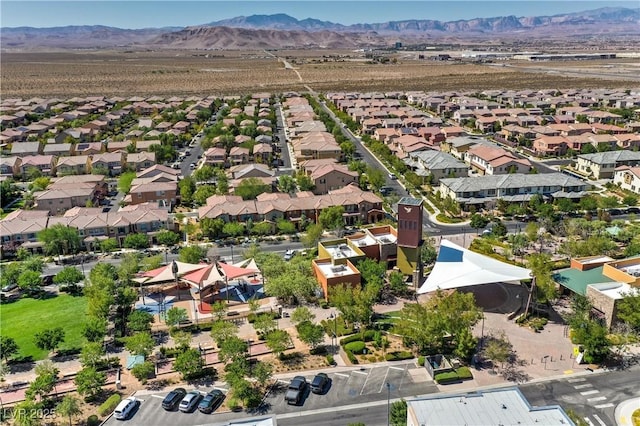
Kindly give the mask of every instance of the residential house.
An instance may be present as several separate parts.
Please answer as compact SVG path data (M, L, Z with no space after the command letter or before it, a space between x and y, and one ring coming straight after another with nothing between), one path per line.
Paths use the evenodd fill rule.
M229 152L229 163L232 165L245 164L249 162L249 150L250 149L236 146L231 148Z
M521 158L517 158L514 154L501 148L483 144L479 144L470 148L465 155L465 159L470 165L472 169L483 175L485 174L490 175L512 173L528 173L532 166L529 160Z
M140 184L135 181L139 179L135 179L129 192L125 197L123 201L127 204L132 205L144 203L153 203L157 205L165 206L171 208L177 203L177 198L178 188L177 181L170 181L166 182L158 181L147 181L143 180Z
M612 151L589 154L582 154L578 155L574 168L580 173L596 179L610 179L614 177L615 170L622 166L626 166L635 167L640 165L640 152L623 150L619 151Z
M437 184L440 179L447 177L451 178L468 176L469 168L467 164L461 161L450 154L444 152L432 150L426 150L417 152L411 154L403 160L417 175L422 177L433 184Z
M272 178L275 176L275 172L272 170L270 170L268 166L264 164L243 164L230 167L227 173L230 179L242 179L254 177L257 178Z
M91 163L91 168L92 172L99 171L110 176L117 176L121 174L124 166L124 153L119 151L119 152L96 154L92 156Z
M346 165L337 164L326 164L315 167L306 166L305 171L311 179L314 185L312 192L316 195L326 194L337 189L339 189L351 184L358 184L358 180L359 176L357 172L350 171Z
M542 136L533 141L532 149L537 156L558 156L565 155L569 146L569 140L564 136Z
M631 191L637 194L640 194L640 167L621 166L616 168L614 173L613 182L621 188L625 190Z
M49 143L44 145L43 152L44 155L53 155L58 157L63 156L68 156L73 155L74 151L74 145L67 143Z
M22 157L28 155L34 156L42 153L42 147L40 142L19 142L17 143L13 143L11 149L11 155L20 156Z
M265 164L269 164L269 162L272 157L273 153L273 149L270 143L259 143L253 146L253 157L255 161L261 163Z
M226 152L225 148L219 147L212 147L205 151L203 155L205 159L205 163L209 165L216 166L224 167L226 163Z
M466 208L472 205L481 207L494 208L498 199L513 203L527 202L536 194L542 195L546 199L553 199L566 198L578 200L586 195L591 186L581 180L561 173L536 174L533 180L531 175L523 174L490 175L452 179L446 178L440 180L439 190L443 197L449 197Z
M92 142L88 143L80 143L75 145L75 151L77 155L91 155L100 154L103 150L103 144L99 142Z
M142 152L138 153L132 153L126 154L126 163L127 169L132 170L138 172L144 169L146 169L152 166L156 163L156 158L155 153L151 152Z
M0 159L0 176L19 176L21 171L20 166L22 161L20 157L13 156L7 157L2 156Z
M51 176L55 174L55 169L56 157L49 155L34 155L22 157L20 168L20 174L23 176L28 176L29 172L33 169L37 169L42 175L47 176Z
M181 173L180 170L176 170L166 166L157 164L148 168L137 173L136 178L140 179L151 178L159 176L165 177L169 176L171 181L172 180L178 181L178 177Z
M57 176L72 175L80 175L88 173L90 168L90 163L91 157L87 155L77 155L79 156L67 157L59 157L56 166L56 172Z
M90 184L76 184L71 187L63 189L49 189L42 191L34 192L35 203L33 208L36 210L45 210L51 215L57 215L62 214L73 207L92 205L97 201L95 189L95 186Z
M10 213L2 219L0 219L0 240L2 244L2 253L13 252L20 247L34 249L41 249L42 244L38 242L37 236L39 232L47 228L48 220L48 212L44 211L18 209Z

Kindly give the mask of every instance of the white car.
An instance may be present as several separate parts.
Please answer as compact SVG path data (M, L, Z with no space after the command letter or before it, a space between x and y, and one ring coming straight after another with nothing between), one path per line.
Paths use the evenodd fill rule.
M284 260L287 261L291 260L296 253L296 251L291 249L290 249L286 251L284 255Z
M118 420L126 420L138 405L141 402L134 397L128 397L121 401L118 405L114 411L114 417Z

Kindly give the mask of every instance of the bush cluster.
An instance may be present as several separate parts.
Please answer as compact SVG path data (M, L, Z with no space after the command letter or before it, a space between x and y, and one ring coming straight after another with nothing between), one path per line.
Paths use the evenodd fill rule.
M352 364L357 364L359 363L357 359L353 353L349 351L345 350L347 357Z
M394 352L387 353L384 358L388 361L395 361L402 360L411 359L414 357L412 353L407 351L401 351L397 352L398 351Z
M332 366L336 363L335 362L333 355L329 354L327 356L326 354L326 359L327 365Z
M113 411L121 401L121 394L114 394L109 397L106 401L99 406L98 410L98 414L103 417L107 415Z
M346 344L344 347L345 350L353 353L354 354L361 354L365 351L366 345L364 341L358 340L359 341L354 341Z
M447 372L439 373L435 375L434 380L439 384L444 384L461 381L458 375L455 371L449 371L451 372Z
M424 366L425 364L425 357L421 355L421 356L418 357L418 361L417 362L419 366Z
M368 330L363 333L357 333L346 337L340 340L340 346L344 346L349 343L357 341L361 341L368 342L373 340L377 332L373 330Z

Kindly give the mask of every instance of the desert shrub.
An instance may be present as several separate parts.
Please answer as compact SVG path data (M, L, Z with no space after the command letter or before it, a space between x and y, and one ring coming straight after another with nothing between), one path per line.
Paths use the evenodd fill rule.
M121 394L114 394L109 397L106 401L99 406L98 410L98 414L103 417L107 415L113 411L121 401Z
M434 380L439 384L445 384L447 383L456 382L460 380L458 374L454 371L450 371L452 372L446 372L440 373L435 375Z
M425 364L425 357L423 356L419 356L417 361L419 366L424 366Z
M250 313L247 317L247 321L252 324L254 323L257 318L257 314L253 313Z
M101 423L97 415L92 415L88 417L86 423L87 426L99 426Z
M344 347L346 351L349 351L355 354L362 354L364 351L366 347L365 342L361 341L356 341L346 344Z
M333 355L329 354L327 354L325 360L326 358L327 365L331 366L335 364L335 361Z
M370 355L372 356L367 357L367 360L370 362L376 362L377 358L375 355Z
M345 350L347 357L352 364L358 364L358 360L357 359L353 353L347 350Z
M473 378L473 376L469 368L467 367L460 367L456 369L456 373L460 379L464 380Z

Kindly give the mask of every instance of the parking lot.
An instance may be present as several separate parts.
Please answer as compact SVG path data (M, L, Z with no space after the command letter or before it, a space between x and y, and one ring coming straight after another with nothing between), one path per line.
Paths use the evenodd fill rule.
M417 366L412 362L391 365L390 366L364 367L347 371L333 372L326 370L331 380L323 395L313 394L307 389L300 405L288 405L283 399L289 380L280 379L265 399L265 407L268 413L284 414L382 400L386 400L387 396L394 398L413 396L437 392L437 387L428 377L425 369ZM138 396L142 401L138 409L127 422L127 424L143 426L149 425L164 426L193 426L226 421L232 419L251 417L249 413L216 413L208 415L196 411L192 413L168 412L162 409L161 403L168 391ZM310 384L315 374L300 372ZM111 418L104 424L112 426L119 425L120 421ZM204 395L210 388L200 388ZM389 390L385 384L389 382ZM185 386L186 391L191 389ZM226 389L221 389L226 393Z

